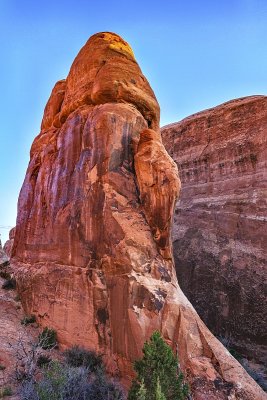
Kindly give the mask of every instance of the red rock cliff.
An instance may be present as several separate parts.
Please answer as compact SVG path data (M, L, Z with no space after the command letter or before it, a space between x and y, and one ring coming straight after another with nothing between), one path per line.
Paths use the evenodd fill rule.
M19 292L26 312L36 314L40 323L56 329L62 346L79 344L103 353L108 361L110 369L117 369L128 382L132 374L131 362L140 356L143 343L157 328L174 348L178 346L181 365L191 383L195 399L227 399L229 395L241 399L264 399L263 392L207 329L178 287L171 258L170 231L174 206L180 185L175 164L168 155L162 144L159 132L159 107L153 92L135 60L130 46L117 35L110 33L100 33L90 38L73 63L67 79L56 84L46 107L41 131L32 145L30 162L19 198L16 231L11 261L16 266Z
M266 345L267 341L266 330L267 321L266 296L267 250L267 96L254 96L235 100L191 116L180 122L162 128L163 143L178 165L182 184L181 196L176 208L174 223L174 254L178 279L181 287L213 332L226 338L231 346L235 345L248 355L263 361L267 352Z

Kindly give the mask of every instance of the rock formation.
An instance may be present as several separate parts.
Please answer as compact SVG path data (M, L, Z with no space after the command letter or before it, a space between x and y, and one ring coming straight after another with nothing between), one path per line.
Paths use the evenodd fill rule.
M15 233L15 229L16 229L15 227L11 229L9 233L9 240L6 241L3 249L6 255L10 258L14 241Z
M182 185L181 196L176 208L174 222L174 255L179 284L202 318L212 331L228 340L230 345L261 361L266 360L267 350L266 346L267 340L266 278L267 268L267 96L253 96L232 101L189 117L180 122L162 128L163 143L178 165Z
M0 240L0 267L6 265L4 264L8 264L9 259L5 251L5 249L3 249L1 239Z
M146 220L150 227L154 240L157 244L158 249L163 258L172 260L172 247L170 241L170 229L172 225L172 218L175 204L179 194L180 188L180 181L178 178L178 171L175 163L168 154L162 144L160 133L149 129L145 129L140 134L140 138L138 144L136 153L134 157L135 168L140 196L140 200L145 214Z
M195 399L258 399L265 399L264 393L205 326L179 288L172 263L169 234L174 204L180 185L175 166L162 145L159 132L159 107L153 92L135 60L130 46L114 33L101 33L92 36L76 57L66 81L60 81L53 90L45 110L41 131L32 145L30 162L19 198L16 231L12 253L12 263L15 268L22 303L27 313L36 315L40 324L56 329L62 347L79 344L104 354L109 370L120 374L128 383L133 375L131 362L141 356L142 343L157 329L161 331L166 341L179 351L181 366L191 383ZM155 157L159 157L159 164L155 163Z
M8 263L8 258L6 254L2 248L0 248L0 266L2 265L6 265L4 264Z

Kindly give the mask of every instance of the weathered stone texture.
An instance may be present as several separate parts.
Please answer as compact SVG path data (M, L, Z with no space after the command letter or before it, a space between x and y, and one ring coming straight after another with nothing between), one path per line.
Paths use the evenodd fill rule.
M178 164L182 187L180 198L176 208L174 222L174 255L179 284L204 321L215 334L223 336L247 355L255 357L262 361L266 360L266 327L267 323L266 292L267 260L267 96L252 96L231 101L217 107L193 115L181 121L162 128L163 142L169 153Z
M119 372L128 384L132 374L132 362L141 355L142 344L157 328L174 348L179 347L181 366L200 393L207 393L197 383L199 377L215 391L214 381L218 378L234 398L251 399L264 399L263 392L207 329L178 287L172 262L169 235L174 204L180 185L175 165L163 147L159 133L159 107L152 90L140 70L129 45L116 34L102 33L91 37L76 58L65 83L55 87L46 108L41 132L34 141L31 151L31 158L19 199L16 232L12 254L12 263L17 269L18 287L26 313L37 315L39 323L56 329L62 347L79 344L104 354L110 371ZM142 139L149 134L148 159L141 145ZM160 164L155 163L153 150L160 159Z

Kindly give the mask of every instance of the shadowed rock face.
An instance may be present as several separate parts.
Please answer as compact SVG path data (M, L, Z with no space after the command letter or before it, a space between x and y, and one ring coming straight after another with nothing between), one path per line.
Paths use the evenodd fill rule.
M3 251L2 247L0 247L0 266L2 265L6 265L4 264L8 263L8 257L4 250Z
M266 308L267 236L267 96L254 96L232 101L212 109L191 116L180 122L162 128L163 143L178 165L182 184L181 196L176 208L174 223L174 255L178 280L184 292L196 308L200 315L214 333L226 338L231 346L235 345L241 351L264 362L267 352L266 345L267 341L266 330L267 319Z
M162 144L160 133L150 129L146 129L141 132L136 154L134 158L135 168L140 195L140 200L143 207L146 219L150 227L154 240L157 244L158 249L161 255L166 259L172 260L172 248L170 240L170 229L172 225L172 219L174 208L180 189L180 181L178 178L178 172L176 164L169 156ZM171 261L170 269L173 266Z
M3 249L8 258L10 258L12 251L13 244L14 242L15 232L16 228L15 227L11 229L9 233L9 239L6 241L4 246Z
M11 260L17 271L18 287L26 313L37 315L40 325L56 328L62 348L76 343L104 354L110 371L119 373L127 384L133 375L132 362L140 356L143 343L155 329L160 330L168 343L179 350L181 365L196 392L208 399L219 398L226 399L228 395L242 399L264 399L263 392L207 329L178 287L172 262L169 236L174 205L180 186L176 167L162 145L159 132L159 107L152 90L140 71L129 45L115 34L101 33L91 37L76 58L66 80L56 85L46 107L41 132L34 141L31 151L31 158L19 199L16 232Z

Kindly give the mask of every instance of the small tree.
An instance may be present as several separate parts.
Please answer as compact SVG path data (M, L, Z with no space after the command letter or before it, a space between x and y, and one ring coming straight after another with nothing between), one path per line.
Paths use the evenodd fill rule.
M159 399L174 400L181 400L185 399L188 393L188 385L183 382L183 375L178 366L178 360L174 355L171 348L164 341L158 331L157 331L152 334L150 341L144 343L143 350L143 358L135 362L134 367L138 377L133 381L128 398L130 400L138 400L141 386L144 385L146 391L145 396L145 400L155 400Z

